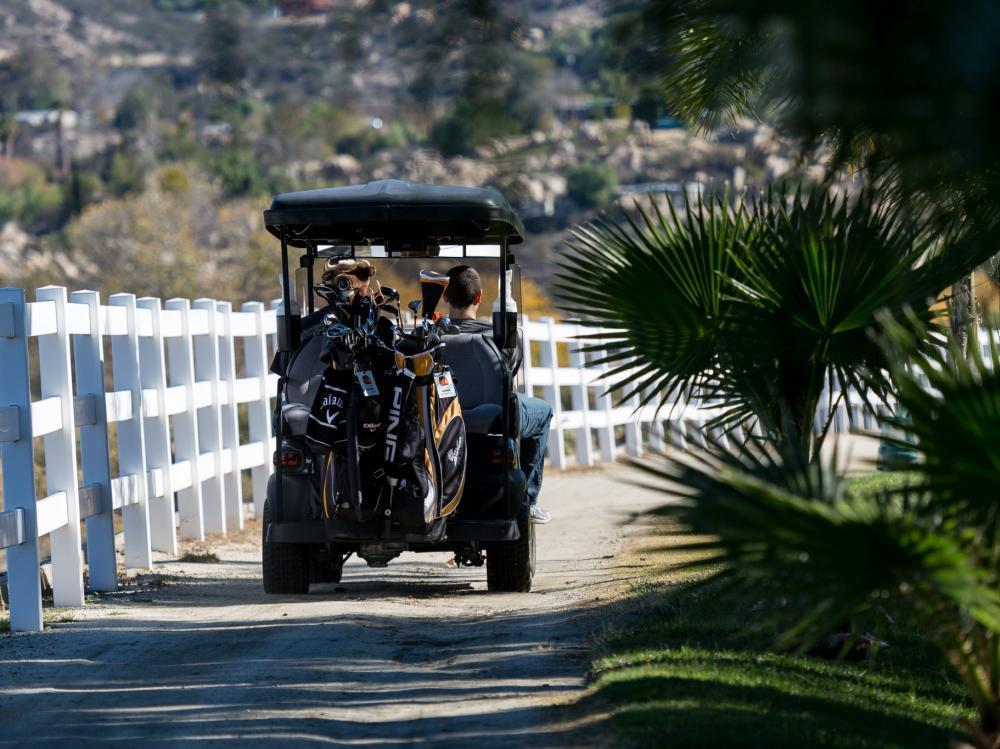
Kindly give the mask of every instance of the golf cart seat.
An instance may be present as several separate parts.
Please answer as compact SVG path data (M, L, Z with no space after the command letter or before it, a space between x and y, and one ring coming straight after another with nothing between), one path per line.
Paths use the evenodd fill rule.
M489 334L469 333L460 333L447 336L442 358L452 370L467 430L471 434L486 434L500 431L504 388L504 369L501 354Z

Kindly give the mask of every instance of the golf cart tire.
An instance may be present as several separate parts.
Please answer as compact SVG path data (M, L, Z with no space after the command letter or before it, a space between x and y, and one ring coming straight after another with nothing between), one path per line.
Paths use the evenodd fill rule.
M526 500L517 516L519 536L517 540L488 543L486 551L487 585L489 592L518 592L527 593L531 590L535 564L535 531L530 519L530 509Z
M264 502L262 550L263 586L266 594L293 595L308 593L310 584L310 565L309 548L307 544L266 542L266 531L271 521L270 499Z

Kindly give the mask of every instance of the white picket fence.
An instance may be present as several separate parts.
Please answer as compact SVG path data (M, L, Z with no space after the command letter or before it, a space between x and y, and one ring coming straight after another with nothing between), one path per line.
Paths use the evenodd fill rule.
M264 500L273 449L271 402L277 379L267 371L276 327L275 312L254 301L233 312L230 304L207 299L166 301L117 293L104 307L95 291L66 292L65 288L50 286L37 290L35 302L27 302L22 289L0 289L0 443L2 447L3 509L0 515L0 548L6 548L11 629L42 629L39 538L49 536L54 605L83 606L85 560L90 589L113 592L118 582L114 511L121 510L125 567L151 568L154 550L176 555L178 538L197 539L244 525L241 470L250 470L254 506L259 512ZM35 478L36 438L43 439L45 496L39 498ZM110 341L112 387L106 387L105 341ZM245 424L249 442L241 442L238 408L246 403ZM112 472L109 446L117 440L118 472ZM30 372L32 338L37 342L37 372ZM86 528L86 544L82 545L81 523ZM33 379L41 391L33 396ZM117 432L109 443L109 426Z
M3 503L0 513L0 550L6 549L10 625L13 630L41 630L40 539L48 536L55 606L82 606L86 582L95 591L114 591L118 584L116 513L120 515L125 568L151 568L154 550L176 556L179 539L203 539L207 534L242 528L250 503L244 503L242 472L248 470L255 516L262 510L274 446L270 417L278 379L267 369L276 343L276 311L254 301L233 312L230 304L209 299L166 301L117 293L102 306L98 293L51 286L39 289L30 303L21 289L0 289L0 437ZM575 338L585 331L578 326L545 319L524 322L523 389L550 402L554 412L548 455L552 467L585 466L664 447L668 430L695 438L716 410L701 402L637 408L638 397L618 404L607 393L601 370L588 366ZM834 429L843 432L853 423L874 426L852 396L835 416ZM42 438L44 488L35 485L37 439ZM110 373L106 372L105 344L110 344ZM110 461L116 445L117 467Z
M579 336L600 333L594 329L550 319L524 322L525 350L533 353L525 358L523 378L524 392L543 398L552 406L554 412L547 453L550 465L563 469L571 464L589 466L618 459L622 454L637 458L646 447L660 451L668 441L684 444L688 442L705 443L706 424L722 412L717 406L699 399L664 403L656 396L640 409L641 396L636 394L623 403L608 393L609 365L594 366L600 355L581 353ZM850 389L841 400L838 386L834 383L832 401L835 405L830 427L832 432L847 432L854 428L875 429L877 425L870 409L864 407L862 396ZM826 390L816 421L817 432L826 422L829 414ZM728 438L720 429L711 434L725 445ZM615 382L632 377L631 372L614 377Z

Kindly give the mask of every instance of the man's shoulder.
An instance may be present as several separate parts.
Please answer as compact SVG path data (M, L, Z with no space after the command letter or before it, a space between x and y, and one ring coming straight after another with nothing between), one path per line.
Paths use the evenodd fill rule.
M483 321L472 319L458 319L451 322L463 333L480 334L492 333L492 325Z

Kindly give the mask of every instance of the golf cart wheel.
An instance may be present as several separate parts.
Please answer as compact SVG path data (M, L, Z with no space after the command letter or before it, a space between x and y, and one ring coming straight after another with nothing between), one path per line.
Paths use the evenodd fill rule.
M265 592L269 594L304 594L309 591L310 579L310 564L308 544L270 543L262 536L262 552L263 584ZM270 500L265 500L263 514L263 529L262 533L266 536L266 530L271 521Z
M487 578L488 590L492 592L530 592L535 565L535 531L530 519L530 509L526 500L517 516L519 537L516 541L493 542L487 545L486 554Z

